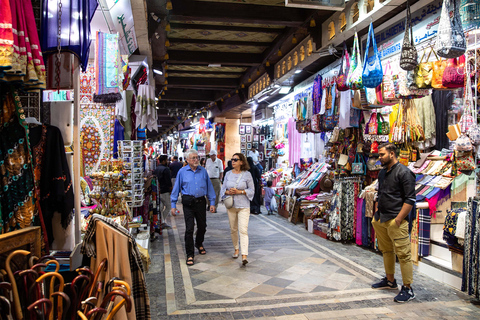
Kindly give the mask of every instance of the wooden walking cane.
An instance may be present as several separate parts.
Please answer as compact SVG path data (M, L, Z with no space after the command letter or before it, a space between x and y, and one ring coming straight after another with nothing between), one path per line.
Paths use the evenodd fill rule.
M25 250L16 250L8 255L8 256L5 263L6 267L6 270L12 286L13 296L13 300L15 311L16 319L19 320L23 320L24 318L20 301L19 297L18 290L16 283L10 264L14 256L18 255L22 255L26 256L30 254L30 252Z

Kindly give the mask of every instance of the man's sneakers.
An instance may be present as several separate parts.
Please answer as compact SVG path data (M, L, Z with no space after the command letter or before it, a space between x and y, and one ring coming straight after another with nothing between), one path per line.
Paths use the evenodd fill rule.
M372 289L389 289L394 290L398 289L398 286L395 279L393 282L387 281L389 280L385 277L379 282L372 285Z
M412 288L409 288L405 286L402 286L400 293L394 298L394 301L400 303L408 302L409 301L415 298L415 296Z

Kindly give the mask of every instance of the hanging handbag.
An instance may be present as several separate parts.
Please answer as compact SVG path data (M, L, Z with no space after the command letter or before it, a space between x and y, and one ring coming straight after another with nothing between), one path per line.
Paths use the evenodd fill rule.
M366 173L366 165L364 161L363 156L359 154L356 154L355 156L355 160L352 164L352 171L351 169L352 174L365 175Z
M376 135L378 132L378 127L376 111L371 114L371 116L367 125L368 129L368 134L372 135Z
M325 131L330 131L334 129L337 126L338 122L338 116L336 112L336 106L333 104L331 108L326 112L323 118L322 124L324 132Z
M226 208L228 209L232 208L234 204L234 200L232 195L229 195L223 199L223 202ZM243 173L238 177L236 181L234 189L235 188L236 188L239 182L245 173L245 171L243 171Z
M442 81L442 85L447 88L460 88L464 86L465 82L465 74L464 70L465 66L465 57L463 54L459 59L455 58L449 59L447 63L447 67L444 70Z
M350 67L350 61L346 43L344 40L343 47L343 51L341 61L340 69L338 74L336 78L337 90L340 91L346 91L351 89L348 85L348 75Z
M475 170L476 168L475 161L473 155L471 151L461 152L463 151L454 151L454 166L457 170L464 171L468 171Z
M376 42L372 23L370 23L365 52L363 69L362 76L362 82L365 87L370 88L375 88L381 84L383 79L383 72L381 63L381 59L379 54ZM373 48L373 59L374 59L373 63L370 63L368 58L370 46L370 44Z
M352 108L350 108L350 126L356 128L358 128L360 125L360 121L362 113L362 111L358 109Z
M462 133L467 133L474 124L476 124L476 120L473 116L473 111L475 107L474 105L472 92L471 79L468 75L465 77L464 100L464 110L459 122L460 128Z
M378 130L378 134L381 135L388 135L390 132L390 126L389 122L384 120L383 115L380 113L378 113L377 116Z
M444 89L447 88L443 86L442 82L444 71L447 66L447 60L440 60L433 62L432 80L431 87L437 89Z
M408 166L409 161L410 157L410 152L407 146L404 146L406 147L400 149L400 151L398 161L402 164L406 166Z
M362 77L363 70L362 68L358 40L358 36L356 32L355 35L352 53L351 65L348 77L348 84L351 90L358 90L363 88Z
M322 115L318 114L314 114L311 121L311 129L313 133L318 133L322 132L321 128L322 122Z
M379 144L377 141L374 141L371 145L370 153L373 154L378 154L378 150Z
M390 61L388 60L385 67L385 73L383 77L382 86L382 92L384 101L387 101L396 100L393 79L393 72Z
M445 58L456 58L464 54L466 50L466 40L462 25L458 8L456 4L457 0L443 0L440 19L438 27L436 46L436 51L439 56ZM450 17L449 13L452 8L452 1L453 3L453 17Z
M418 63L418 56L417 51L414 45L413 33L412 29L411 14L410 10L409 1L407 1L406 15L405 26L405 32L401 52L400 62L400 66L402 69L407 71L414 70Z
M455 144L455 150L460 151L471 151L473 148L473 146L469 137L464 134L461 135L456 139Z
M432 75L433 69L433 62L429 62L430 55L433 50L432 48L425 61L423 63L423 59L425 55L425 50L420 61L419 65L416 66L415 71L415 79L416 87L425 89L426 88L431 88Z

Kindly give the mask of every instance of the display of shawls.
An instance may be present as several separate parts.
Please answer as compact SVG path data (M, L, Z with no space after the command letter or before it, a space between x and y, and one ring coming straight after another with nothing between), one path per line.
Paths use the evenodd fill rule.
M10 0L9 5L5 2L9 0L0 0L0 7L2 14L0 18L0 81L15 82L22 82L25 88L30 89L45 89L45 67L41 49L31 1L27 0Z
M54 126L44 125L30 128L29 141L32 148L36 191L39 196L38 201L40 202L41 212L44 221L48 239L50 245L54 239L52 221L54 213L57 212L61 215L61 224L64 229L68 227L73 218L74 196L70 171L65 153L64 144L60 129Z
M467 212L465 228L464 253L463 258L462 286L460 289L470 295L475 295L477 299L479 298L480 288L479 281L479 241L480 225L478 220L479 218L479 210L478 201L470 198Z
M151 131L158 131L157 118L158 120L157 110L156 112L155 93L154 86L146 84L141 84L138 88L138 94L136 98L135 110L136 120L136 128L145 128Z
M89 50L91 42L91 38L90 23L97 8L98 4L97 0L74 0L70 1L62 1L62 7L61 30L62 30L60 43L62 51L70 52L76 55L80 60L82 71L86 71L89 57ZM40 31L42 49L45 54L52 54L57 52L58 36L58 0L44 0L42 8L41 25L41 33ZM31 1L23 0L27 2Z
M3 107L0 113L0 167L0 233L5 233L13 230L30 226L32 221L35 209L34 200L34 183L30 149L28 143L28 134L22 107L21 109L20 99L16 93L2 93L0 96L3 100L0 104Z
M122 85L123 77L121 57L119 50L119 34L109 34L96 31L95 54L95 70L96 92L93 98L94 102L107 104L110 103L115 103L123 98L122 97L118 88Z

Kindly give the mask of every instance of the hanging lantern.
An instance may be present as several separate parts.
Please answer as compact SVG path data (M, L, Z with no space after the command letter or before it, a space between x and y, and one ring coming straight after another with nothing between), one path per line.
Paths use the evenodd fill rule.
M253 81L252 80L251 78L248 78L248 81L249 83Z
M279 49L277 53L278 56L282 56L282 53L280 49Z
M297 38L296 40L295 34L292 39L292 44L296 44L297 42Z
M170 30L171 32L171 28L170 23L167 23L166 27L165 25L165 31L169 32Z
M267 59L266 66L266 67L270 67L270 63Z
M168 73L165 72L164 77L167 78L168 77Z
M260 75L260 71L261 70L257 69L257 75Z
M164 66L164 70L167 70L168 69L168 65L167 64Z
M165 41L165 47L170 47L170 43L168 39Z
M161 95L165 95L165 91L162 91Z
M223 102L224 100L225 99L221 98L220 101Z
M238 89L234 92L237 94L238 94Z
M166 8L167 10L171 10L173 9L172 2L169 0L166 2Z
M242 83L241 87L242 89L245 88L245 85Z
M164 91L167 91L168 89L168 87L166 85L164 88Z
M168 60L169 59L169 55L167 52L164 57L164 60Z
M168 84L168 80L166 79L165 78L164 84L167 85Z
M316 25L316 23L314 19L312 18L310 21L310 27L315 27Z
M228 98L232 97L231 96L231 94L228 94Z

